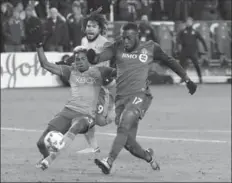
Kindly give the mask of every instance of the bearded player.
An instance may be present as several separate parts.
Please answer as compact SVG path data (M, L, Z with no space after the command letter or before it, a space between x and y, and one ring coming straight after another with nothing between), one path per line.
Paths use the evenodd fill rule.
M91 13L83 20L83 27L85 31L86 36L82 38L82 46L85 46L86 48L95 50L96 54L102 52L104 47L108 42L107 38L103 36L105 34L107 27L107 21L104 17L104 16L98 13L102 10L101 9L100 7L99 9ZM108 89L106 87L102 86L98 99L98 102L96 110L96 120L105 121L109 124L110 123L114 120L115 116L114 109L114 97L115 89L116 88L112 87ZM80 151L77 151L77 153L89 153L100 152L100 149L98 145L97 141L95 137L95 127L92 127L85 135L87 141L90 147ZM100 63L96 65L97 67L102 66L109 66L109 60L108 62Z
M37 52L40 64L45 69L52 73L67 79L69 81L71 88L71 96L65 105L65 107L50 121L46 130L45 130L37 143L37 146L40 152L43 156L43 159L38 162L37 167L42 169L46 169L51 163L55 158L57 154L54 152L49 151L45 145L44 140L45 136L51 131L58 131L66 135L64 136L65 148L67 148L77 134L84 134L96 124L100 126L105 126L105 121L95 120L95 112L98 98L100 90L102 85L109 86L115 74L114 69L107 67L91 67L87 59L87 49L83 47L76 48L73 55L74 59L72 66L58 65L48 62L43 49L41 30L41 26L37 26L31 30L33 36L37 44Z
M117 68L116 89L116 98L115 102L116 106L116 115L117 135L113 143L110 151L108 157L102 160L96 159L95 160L96 165L101 169L104 174L109 174L113 164L120 152L124 148L127 150L133 155L144 160L151 165L152 169L156 170L160 169L159 165L155 159L152 147L146 150L141 147L136 140L136 135L137 133L139 120L141 120L150 106L152 99L147 80L149 71L152 63L159 61L167 66L179 75L185 82L190 94L194 94L197 87L195 83L193 83L187 75L185 71L174 59L165 54L158 44L152 41L144 42L139 42L139 31L137 25L134 23L127 23L123 28L122 41L117 41L112 45L108 47L101 53L97 54L92 50L88 50L88 60L93 64L109 60L116 56L115 62Z

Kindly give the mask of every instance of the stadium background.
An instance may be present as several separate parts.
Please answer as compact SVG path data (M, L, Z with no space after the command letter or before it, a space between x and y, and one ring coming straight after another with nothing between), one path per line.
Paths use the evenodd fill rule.
M153 102L147 114L141 123L138 133L138 141L145 147L154 147L158 159L161 165L161 172L153 172L147 164L133 157L124 150L120 155L110 176L104 176L93 163L93 155L78 155L74 152L87 146L83 136L78 136L70 150L67 157L61 157L46 173L35 169L35 164L40 158L36 146L36 142L49 121L63 106L69 94L68 88L60 87L64 85L58 77L50 74L41 68L35 52L28 52L25 44L20 45L21 52L5 52L2 32L1 43L2 48L1 59L1 182L23 181L38 182L55 182L59 181L70 182L104 182L108 181L123 182L127 181L136 182L173 181L178 182L185 181L231 182L231 84L223 84L199 85L197 92L194 96L190 96L184 86L176 85L165 85L151 86L151 91L154 97ZM175 56L175 39L177 31L182 28L183 21L189 14L195 19L194 27L200 31L209 48L209 55L201 57L200 62L203 74L204 83L227 83L231 78L231 0L176 0L155 0L143 1L143 11L138 5L136 11L140 13L129 16L119 12L119 1L125 1L120 5L126 8L141 1L124 0L111 1L105 0L80 0L80 3L87 2L88 8L83 4L82 10L88 13L91 8L96 9L101 4L104 8L106 16L110 20L107 34L112 40L120 34L121 25L125 22L124 18L134 19L139 22L142 11L147 13L154 28L161 46L166 52ZM116 131L115 124L102 128L97 128L97 139L102 150L99 156L106 157ZM64 5L72 6L72 0L57 0L45 1L41 0L34 9L41 20L46 21L46 3L57 8L59 12L65 16ZM150 78L154 84L179 82L178 77L166 68L154 65L154 69L157 73ZM54 62L60 61L64 55L70 54L71 49L64 52L46 52L49 61ZM0 3L8 2L7 7L9 11L5 14L1 11L1 26L6 19L13 7L17 7L19 0L4 0ZM197 81L196 71L190 66L188 73L193 80ZM28 3L35 3L36 1L22 0L23 11L20 7L22 15ZM214 13L210 16L208 11L214 9ZM152 7L152 11L148 11L147 7ZM202 50L201 45L199 51L200 55ZM22 32L17 32L20 36ZM146 2L152 3L147 5Z
M11 40L7 37L12 37L19 40L17 45L21 53L7 49L11 52L1 53L1 75L2 83L1 88L14 87L25 87L25 85L18 84L14 82L12 83L12 72L18 69L10 69L7 64L14 63L20 68L19 71L26 72L27 78L30 76L33 77L43 75L39 70L37 74L31 66L38 64L34 55L27 54L28 51L35 51L35 48L31 48L27 36L27 30L31 24L26 23L26 10L31 8L36 17L42 20L45 25L49 15L49 9L54 7L58 9L59 14L58 19L62 19L68 30L71 29L69 25L72 15L72 6L77 6L81 7L81 13L83 17L92 9L96 9L102 6L103 8L102 13L109 19L108 30L106 34L111 41L119 37L121 27L126 20L130 20L140 22L142 15L147 15L154 30L158 42L164 51L178 59L178 55L176 52L176 34L185 26L183 21L186 17L191 16L196 19L193 27L200 32L206 42L209 50L208 55L204 55L203 47L199 43L199 53L200 57L199 62L201 66L203 78L203 82L208 83L226 83L231 81L231 22L230 5L231 1L223 0L224 1L210 0L201 1L193 0L185 1L179 0L175 1L161 0L149 0L141 1L123 0L111 1L107 0L103 1L88 0L72 1L74 0L58 1L51 0L31 1L26 0L22 1L18 0L14 1L6 0L1 2L1 7L7 7L1 12L2 36L2 52ZM167 69L154 64L154 74L149 77L153 84L174 83L179 83L179 78L172 72ZM56 62L61 60L63 56L69 54L68 52L74 47L72 38L77 39L71 35L70 31L66 32L60 32L55 35L59 39L66 37L62 44L64 52L60 53L52 52L52 61ZM12 30L17 28L7 28L7 23L10 19L14 11L20 12L20 19L24 25L19 27L21 31L12 32ZM198 82L197 76L194 68L190 67L188 73L194 81ZM21 81L25 83L25 73L20 73L13 77L17 77L17 82ZM53 86L58 86L62 84L58 78L54 79L55 75L50 79ZM84 35L80 28L75 28L76 34L80 34L78 40L80 40ZM6 35L7 30L10 34ZM29 69L26 64L30 65ZM41 82L41 87L44 85ZM63 35L69 35L68 37Z

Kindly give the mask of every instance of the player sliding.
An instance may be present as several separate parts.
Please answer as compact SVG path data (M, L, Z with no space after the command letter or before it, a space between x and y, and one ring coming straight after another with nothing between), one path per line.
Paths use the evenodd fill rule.
M153 149L150 148L145 150L140 146L136 140L136 136L138 128L138 123L143 117L151 104L152 96L149 90L148 82L146 82L148 75L148 73L152 63L159 61L167 66L179 75L185 82L191 95L195 93L197 87L196 84L191 81L184 70L173 58L166 55L162 50L159 45L151 41L146 42L144 43L139 41L139 31L137 25L134 23L127 23L123 28L122 41L117 41L112 45L108 47L101 53L97 55L92 49L88 50L88 59L92 65L101 62L106 61L116 57L117 76L116 83L116 113L117 135L113 142L112 147L107 158L103 159L104 160L95 159L96 164L105 174L109 174L113 164L123 147L133 155L144 160L149 163L154 170L159 170L160 168L155 159Z
M100 53L103 49L105 44L109 41L103 36L107 28L107 21L102 14L99 14L102 9L103 8L100 8L95 11L89 14L83 21L83 27L85 31L86 36L82 38L82 46L84 46L89 49L93 49L97 52L95 53ZM103 86L102 87L99 94L97 107L96 112L96 120L106 120L107 123L111 123L114 119L115 118L114 107L114 98L112 95L112 91L112 87L110 91L108 89ZM95 127L92 127L85 135L86 139L90 147L80 151L76 151L79 153L86 153L99 152L100 150L97 141L95 137ZM103 63L98 64L95 66L109 66L109 62L105 62Z
M37 144L39 150L43 156L43 159L36 165L44 170L49 167L52 162L60 152L55 152L49 151L45 145L44 140L45 136L51 131L58 131L64 134L64 143L65 145L63 149L66 149L69 145L74 139L77 134L84 134L96 124L100 126L103 126L107 124L106 121L101 120L95 121L95 112L100 89L102 85L108 86L112 83L115 73L113 69L108 67L91 67L87 59L87 49L81 46L76 48L74 54L74 62L71 67L58 65L48 62L43 49L41 30L41 26L37 26L31 30L31 31L37 45L37 52L40 63L43 68L49 71L54 74L65 77L70 82L71 90L71 97L65 105L62 111L57 114L54 119L50 121L46 130L44 131Z

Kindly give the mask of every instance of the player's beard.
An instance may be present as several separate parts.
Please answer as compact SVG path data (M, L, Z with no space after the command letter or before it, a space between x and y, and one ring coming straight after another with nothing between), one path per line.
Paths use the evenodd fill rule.
M93 42L99 37L100 33L97 33L99 34L95 34L97 35L91 39L87 36L89 35L86 35L86 37L88 41L89 42Z

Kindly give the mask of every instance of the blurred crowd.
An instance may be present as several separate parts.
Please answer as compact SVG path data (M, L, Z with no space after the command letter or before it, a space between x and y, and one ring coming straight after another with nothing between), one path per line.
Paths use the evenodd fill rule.
M51 35L45 46L45 51L70 51L74 47L81 44L81 40L84 35L81 25L82 25L82 18L92 10L95 10L101 6L103 9L101 13L105 15L109 21L113 14L114 21L135 21L139 20L152 21L179 21L184 20L189 16L193 17L196 20L231 20L231 0L38 0L1 0L1 51L11 52L24 51L35 51L35 47L30 36L29 31L32 26L41 20L42 22L46 33ZM151 34L154 38L155 41L155 35Z

